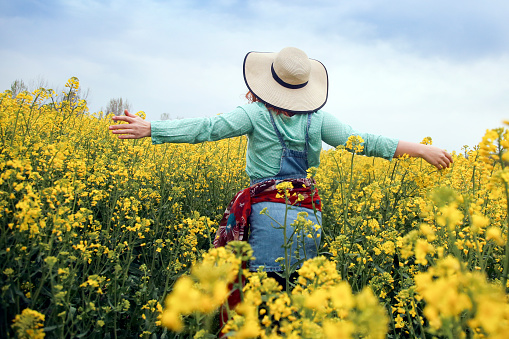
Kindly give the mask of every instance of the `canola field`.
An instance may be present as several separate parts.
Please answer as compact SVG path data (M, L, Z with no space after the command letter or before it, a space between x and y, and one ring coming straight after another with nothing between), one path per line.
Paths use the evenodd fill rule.
M351 138L351 147L322 151L320 169L311 169L309 175L314 177L323 203L322 236L313 233L305 215L290 221L296 232L286 240L299 244L303 236L314 237L321 255L315 259L300 258L303 267L285 267L285 279L297 270L298 280L287 279L287 292L262 272L248 273L245 268L251 256L247 242L232 242L225 248L213 249L212 242L224 209L237 191L250 185L244 171L247 139L243 137L196 145L182 144L151 145L150 140L120 140L109 133L110 117L88 111L85 101L77 99L78 79L70 78L64 94L42 89L13 96L9 90L0 95L0 337L8 338L248 338L504 338L509 331L508 270L507 244L509 132L503 127L488 130L480 143L453 154L454 162L449 169L438 171L421 159L403 158L388 161L359 155L358 139ZM228 294L236 289L241 303L234 309L227 306ZM284 196L290 188L284 185L279 188ZM243 275L245 287L238 281Z

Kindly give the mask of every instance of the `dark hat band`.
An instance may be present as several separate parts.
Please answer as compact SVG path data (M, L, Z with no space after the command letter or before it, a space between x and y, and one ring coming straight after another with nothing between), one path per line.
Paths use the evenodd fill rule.
M281 79L276 73L273 67L273 62L271 65L271 69L272 75L274 79L278 83L282 86L291 89L298 89L303 87L307 85L308 83L308 81L305 82L301 84L293 85L286 82Z

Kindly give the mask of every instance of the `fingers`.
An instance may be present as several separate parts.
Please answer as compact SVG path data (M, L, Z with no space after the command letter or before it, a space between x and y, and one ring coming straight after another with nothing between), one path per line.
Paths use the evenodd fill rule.
M111 125L109 126L109 130L112 130L113 133L113 130L125 129L128 128L129 125L124 124L121 124L117 125Z
M449 168L451 163L453 162L453 158L452 157L449 153L444 150L441 150L442 154L439 156L437 164L435 164L435 167L439 170L446 169L444 168Z
M112 133L117 135L119 139L138 139L151 136L151 124L140 117L136 115L131 113L126 109L124 112L125 116L115 116L111 118L115 121L126 122L128 124L120 124L110 125L109 129Z
M134 115L130 113L129 114L128 116L114 116L113 115L112 120L117 121L124 121L130 123L134 122L138 116Z
M119 139L138 139L139 137L137 134L136 130L128 128L124 128L122 129L117 129L111 130L112 134L116 134Z
M113 116L112 119L116 121L121 121L132 122L136 120L141 117L131 113L126 109L124 111L124 116L121 115L117 116Z
M117 136L120 139L137 139L139 138L132 134L122 134Z
M451 154L450 154L444 150L443 149L443 154L444 158L443 161L444 161L447 168L449 167L452 162L453 164L453 159Z
M135 123L135 119L132 118L127 116L117 116L115 117L111 117L116 121L123 121L128 123L126 124L122 124L110 125L109 128L112 134L120 134L117 138L124 139L128 139L135 138L135 135L136 131L133 127L133 123Z
M453 161L452 157L449 153L444 150L434 146L426 146L424 154L422 156L426 161L435 167L439 170L442 170L450 167L450 165Z
M141 137L139 129L137 127L130 124L123 124L119 125L113 125L109 128L112 134L116 134L121 139L130 139L139 138Z
M122 134L132 132L131 124L121 124L117 125L111 125L109 126L109 130L114 134Z
M109 128L112 132L113 133L125 133L126 131L121 132L119 131L116 132L115 130L125 130L129 128L128 126L132 124L136 122L139 117L131 113L129 113L127 109L124 112L125 116L113 116L112 119L116 122L127 122L129 125L122 124L116 125L110 125Z
M109 128L113 134L127 134L131 133L131 134L135 132L135 130L131 128L129 128L129 125L113 125L109 127Z
M435 165L435 166L438 170L442 170L449 167L449 165L444 162L441 162Z
M451 155L448 153L444 151L446 155L446 156L448 159L451 164L453 161L452 155Z

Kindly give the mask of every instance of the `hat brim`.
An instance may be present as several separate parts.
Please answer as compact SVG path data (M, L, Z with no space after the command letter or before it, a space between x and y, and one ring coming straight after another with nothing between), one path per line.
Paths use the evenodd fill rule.
M328 91L328 76L325 66L320 62L313 59L309 59L311 63L311 70L308 82L305 86L297 89L284 87L275 80L272 75L271 68L277 53L261 52L249 52L244 59L244 65L243 69L245 82L249 90L260 100L278 109L284 110L293 113L307 113L316 111L323 107L327 101Z

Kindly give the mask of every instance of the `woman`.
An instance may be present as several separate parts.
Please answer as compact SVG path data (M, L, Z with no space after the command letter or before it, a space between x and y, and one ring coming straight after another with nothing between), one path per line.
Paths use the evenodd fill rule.
M360 135L364 141L364 154L389 159L405 154L422 158L439 169L448 168L452 160L451 155L437 147L402 141L381 136L357 132L328 113L321 110L327 101L328 89L327 71L319 61L309 59L305 53L297 48L287 47L276 53L249 52L244 59L244 78L249 91L247 95L251 102L236 108L232 112L208 118L196 118L180 120L148 122L126 111L124 116L112 117L117 121L124 121L129 124L111 125L109 129L121 139L151 137L154 144L166 142L179 143L197 143L245 135L249 138L246 159L246 171L251 181L251 186L237 194L228 207L215 240L215 246L222 246L232 240L247 240L253 248L255 260L250 264L250 271L261 269L270 272L282 271L281 264L275 260L285 256L283 245L285 241L284 231L273 226L286 225L286 239L292 232L290 225L297 217L298 212L307 212L310 220L315 224L321 224L321 204L311 178L307 180L307 168L319 166L319 157L323 141L334 147L345 144L350 135ZM319 229L310 229L312 239L304 237L299 258L316 256L315 242ZM285 199L275 186L282 182L291 183L290 196L296 207L289 210L285 220ZM295 257L295 238L293 247L286 251L286 266L292 264L288 255Z

